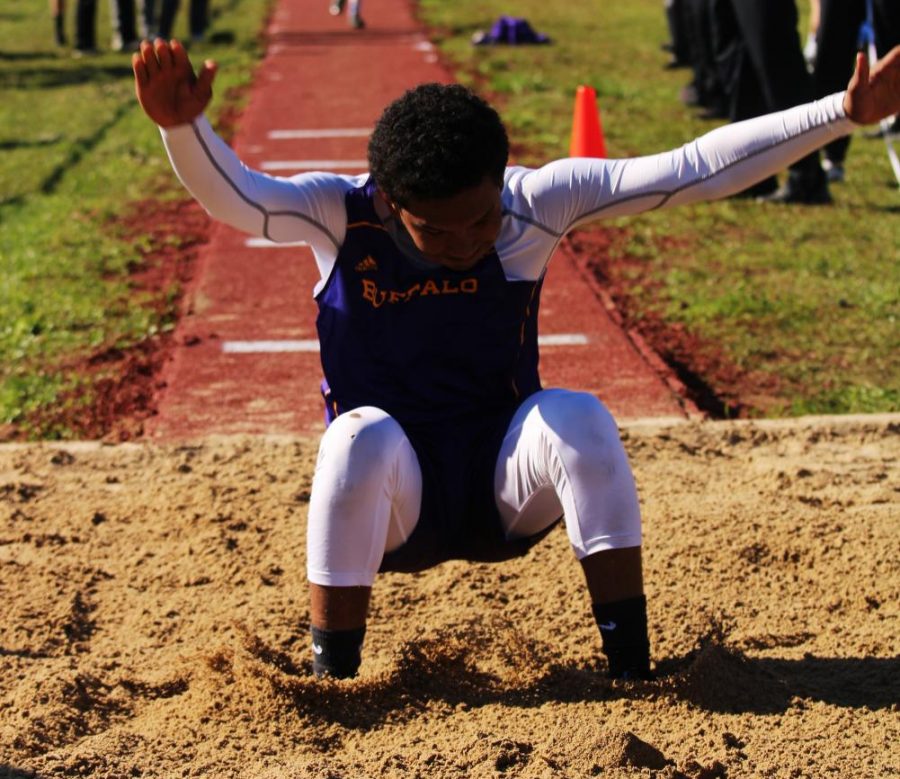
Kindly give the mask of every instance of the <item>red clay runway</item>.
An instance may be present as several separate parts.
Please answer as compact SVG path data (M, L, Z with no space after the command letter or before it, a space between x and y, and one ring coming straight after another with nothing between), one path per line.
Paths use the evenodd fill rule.
M201 254L194 284L187 294L187 310L178 327L174 355L164 370L158 415L148 421L146 433L152 438L179 439L212 434L318 434L324 429L319 386L321 371L316 345L315 308L311 290L318 277L310 250L303 246L273 247L247 241L248 237L220 224ZM387 103L418 82L452 80L414 19L406 0L368 0L364 5L365 31L350 30L345 19L329 17L326 0L280 0L269 27L269 50L256 75L250 102L241 119L234 146L245 163L288 176L306 167L352 173L365 170L366 133ZM541 372L544 385L594 391L618 418L694 416L697 410L679 396L677 384L661 362L619 328L608 305L577 258L564 244L552 259L541 302Z

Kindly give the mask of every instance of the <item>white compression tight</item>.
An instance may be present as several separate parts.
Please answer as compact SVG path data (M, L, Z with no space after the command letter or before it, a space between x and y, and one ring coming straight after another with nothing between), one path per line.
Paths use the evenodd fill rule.
M569 539L578 560L599 551L641 545L640 515L634 480L612 416L594 395L550 388L531 395L516 412L502 444L495 471L495 498L508 539L534 536L564 514ZM321 442L310 501L307 541L308 579L322 586L371 586L385 552L399 548L411 534L418 520L422 493L422 476L415 452L398 422L375 407L360 407L338 417L328 428Z

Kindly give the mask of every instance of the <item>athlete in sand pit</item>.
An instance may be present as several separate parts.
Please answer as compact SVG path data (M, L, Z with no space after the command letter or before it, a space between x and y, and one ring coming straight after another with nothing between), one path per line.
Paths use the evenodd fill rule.
M216 219L276 242L307 241L322 276L315 288L328 425L321 443L309 510L308 550L314 673L352 678L359 668L371 587L379 571L424 569L449 559L498 560L523 554L563 515L570 543L584 571L611 678L652 677L641 566L641 524L634 481L612 416L592 394L542 387L538 376L537 309L545 267L565 232L588 221L721 197L740 191L862 124L900 111L900 46L871 70L862 56L847 91L797 108L715 130L672 152L634 159L562 159L537 169L507 166L508 138L496 112L458 84L418 86L387 107L374 129L368 152L370 175L353 177L320 172L278 179L246 168L203 118L217 66L205 61L197 77L181 44L145 41L133 60L138 100L160 129L173 166L186 187Z

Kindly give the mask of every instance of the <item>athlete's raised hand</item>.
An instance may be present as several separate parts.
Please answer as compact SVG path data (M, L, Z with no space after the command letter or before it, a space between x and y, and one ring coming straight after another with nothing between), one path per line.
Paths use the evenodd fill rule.
M857 54L856 69L849 83L844 100L844 108L849 118L860 124L869 124L900 112L900 46L896 46L870 69L867 57L861 52Z
M141 42L140 52L133 55L132 60L137 98L147 115L161 127L170 127L191 122L204 111L212 96L212 83L218 66L212 61L206 60L196 76L186 51L180 42L158 39L152 43L145 41Z

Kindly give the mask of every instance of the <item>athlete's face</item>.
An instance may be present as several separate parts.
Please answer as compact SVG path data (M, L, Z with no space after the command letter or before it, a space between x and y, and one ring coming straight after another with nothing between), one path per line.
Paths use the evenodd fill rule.
M431 200L412 201L406 208L391 203L392 210L401 221L416 246L428 260L458 271L468 270L492 250L500 230L502 212L499 185L490 179L485 179L482 183L451 197Z

